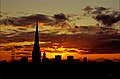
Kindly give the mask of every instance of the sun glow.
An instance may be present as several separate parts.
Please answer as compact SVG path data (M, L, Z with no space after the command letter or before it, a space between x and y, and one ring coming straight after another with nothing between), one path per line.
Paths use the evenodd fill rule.
M57 48L55 48L56 51L60 51L64 52L66 49L65 47L64 49L62 45L60 48L55 47Z
M38 26L43 26L44 24L45 23L39 22L38 21Z

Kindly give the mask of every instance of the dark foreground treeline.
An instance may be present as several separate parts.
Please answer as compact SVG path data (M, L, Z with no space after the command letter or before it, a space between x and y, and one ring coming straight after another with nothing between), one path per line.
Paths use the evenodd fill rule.
M71 62L73 63L69 62L56 62L52 63L52 62L47 63L35 64L27 62L22 63L20 62L8 62L10 63L4 62L0 62L0 79L120 79L120 62Z

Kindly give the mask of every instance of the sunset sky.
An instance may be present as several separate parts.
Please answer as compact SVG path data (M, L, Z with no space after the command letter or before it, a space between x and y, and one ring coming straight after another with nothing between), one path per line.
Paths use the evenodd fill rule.
M0 53L0 61L5 60L10 61L11 59L11 54L15 52L16 58L17 59L18 59L23 56L27 56L30 60L31 58L31 54L33 49L34 39L35 29L36 17L38 18L39 22L39 30L40 48L42 53L46 51L46 56L49 58L54 58L56 54L57 55L62 55L62 59L66 59L66 57L70 55L74 56L75 59L80 59L84 57L88 57L90 59L101 59L105 58L110 59L120 59L120 5L120 1L118 0L0 0Z

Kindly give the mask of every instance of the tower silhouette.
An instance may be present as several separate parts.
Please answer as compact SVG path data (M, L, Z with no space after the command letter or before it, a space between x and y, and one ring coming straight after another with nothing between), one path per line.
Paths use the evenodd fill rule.
M46 62L46 53L44 52L43 54L42 63L45 64Z
M41 53L39 45L39 41L38 28L38 21L37 19L36 27L35 38L34 45L32 53L32 63L37 64L39 64L41 61Z
M46 53L44 51L43 55L43 59L46 59Z

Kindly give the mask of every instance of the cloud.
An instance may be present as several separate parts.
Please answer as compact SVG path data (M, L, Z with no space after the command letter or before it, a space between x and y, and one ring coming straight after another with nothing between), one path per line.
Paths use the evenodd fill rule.
M116 53L120 53L120 45L119 47L120 43L120 34L116 34L116 35L105 36L101 36L97 38L96 42L94 42L97 43L93 46L92 47L90 51L93 52L95 52L99 54L103 54L106 53L104 54L108 53L106 54ZM94 44L94 43L93 43L93 44Z
M18 28L18 30L23 30L24 31L28 29L24 28Z
M2 16L4 15L0 15L0 18L4 17Z
M90 35L92 34L60 34L62 35L54 34L50 33L52 34L50 34L40 33L40 41L43 42L48 42L50 43L45 43L40 45L42 50L42 48L54 48L54 46L57 46L59 48L61 46L63 46L65 48L74 48L80 50L78 49L82 50L86 50L86 52L82 52L82 53L87 54L92 53L90 54L94 53L103 54L116 53L120 53L119 50L120 52L120 46L119 48L120 42L120 34L109 34L111 35L96 34ZM4 40L7 40L7 42L5 42L6 43L14 42L19 43L19 42L21 43L25 41L29 42L27 41L33 42L34 40L34 32L23 32L16 36L3 38L2 36L3 41ZM31 44L27 46L25 44L21 47L22 46L16 45L18 46L14 48L18 48L22 49L22 47L24 48L31 48L29 49L24 49L27 50L32 50L33 44L29 43ZM49 50L46 49L47 52L57 52L61 53L61 51L53 50L55 51ZM72 50L67 50L70 52L78 52L80 51ZM7 48L4 50L12 50L11 48ZM5 41L1 42L4 44L4 42ZM90 52L87 52L88 51Z
M115 23L119 21L120 21L120 14L117 14L113 15L115 13L112 13L112 15L105 14L101 14L96 16L97 17L93 17L98 21L101 21L103 25L104 24L106 26L111 26Z
M63 22L68 21L69 22L81 19L80 14L68 13L70 14L58 13L60 14L56 14L52 17L56 19L56 22Z
M3 37L4 38L13 36L17 33L13 32L10 32L0 31L0 35L1 39L0 37L1 41ZM12 31L13 31L13 30L12 29Z
M68 20L65 14L63 13L58 13L60 14L55 14L53 17L59 22L63 22L67 20Z
M23 48L23 46L14 46L14 48L17 48L15 49L19 48Z
M6 51L10 51L14 49L13 47L4 47L5 52Z
M19 32L18 30L9 28L7 29L8 31Z
M60 14L55 14L52 16L41 14L36 14L27 16L15 17L11 17L4 19L0 20L0 25L6 25L21 26L34 26L36 22L36 20L37 20L42 23L44 23L44 25L50 25L63 24L63 22L67 21L68 20L67 16L63 13L58 13Z
M112 28L102 27L88 26L74 26L74 28L72 28L68 29L68 31L73 33L76 34L74 33L86 34L90 35L93 34L91 35L95 34L108 35L117 34L118 32L118 30Z
M26 16L16 17L11 17L7 19L4 19L0 20L0 25L9 25L18 26L22 26L35 25L36 21L37 18L39 22L45 23L49 23L54 21L53 18L52 18L49 16L41 14L35 14L33 15Z
M95 7L94 9L96 9L91 13L94 14L101 14L105 12L107 13L108 12L110 11L108 10L112 8L99 7Z
M92 8L89 6L86 7L82 10L84 10L88 13L85 13L89 15L90 14L93 18L99 22L100 22L105 26L109 27L113 25L113 24L118 22L119 20L120 22L120 12L118 11L113 11L109 10L112 8L98 7Z
M51 15L40 14L26 15L18 17L13 17L5 18L0 20L0 25L6 25L4 26L8 25L17 26L30 27L34 27L36 23L37 18L40 24L41 22L44 26L48 26L63 27L61 28L67 27L71 27L71 23L70 22L81 19L80 14L76 14L70 13L72 14L57 13L59 14L55 14L50 16Z
M31 55L31 53L27 52L18 52L14 54L21 55Z
M66 18L67 17L69 22L74 22L72 21L80 20L81 19L81 15L80 14L70 13L71 14L66 14Z
M88 13L89 13L94 9L90 7L92 6L87 5L89 6L86 6L83 10L87 12Z

